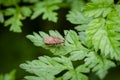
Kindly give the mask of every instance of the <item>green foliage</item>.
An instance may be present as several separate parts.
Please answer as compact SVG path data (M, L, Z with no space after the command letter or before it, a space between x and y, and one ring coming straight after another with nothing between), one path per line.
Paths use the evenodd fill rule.
M80 8L75 8L74 4L70 5L72 6L71 11L70 10L68 15L67 13L67 20L68 20L73 24L74 24L78 25L74 28L78 31L79 35L74 31L70 30L71 31L64 31L65 37L64 35L64 39L57 31L49 30L49 35L41 31L40 31L38 35L37 33L33 33L33 35L28 35L27 38L31 40L36 46L40 46L51 51L53 54L59 56L57 57L47 57L49 56L40 57L39 60L35 60L31 62L28 62L24 64L21 64L21 67L31 73L37 75L35 76L30 76L24 77L29 80L36 79L40 79L45 80L49 79L54 80L88 80L88 77L82 73L89 73L90 69L97 75L98 75L100 79L103 79L108 72L108 68L109 69L116 66L114 62L110 60L114 60L119 61L120 59L120 41L119 43L120 38L119 34L120 30L119 26L120 22L119 23L120 18L119 5L115 6L113 0L99 0L101 1L95 0L91 0L91 1L85 4L83 0L80 6L82 7ZM57 47L54 45L51 46L44 43L44 38L48 37L49 36L56 36L62 39L65 41L62 45L58 43L59 47ZM79 63L78 66L74 67L73 62L74 61L78 61ZM55 76L59 74L64 70L68 70L64 73L63 73L58 77ZM36 69L34 66L36 63L39 67ZM81 44L83 44L89 48L82 47L84 46ZM73 3L80 2L77 0ZM43 66L47 66L45 68L41 67ZM83 63L79 62L80 59ZM57 65L58 65L59 63L59 68ZM47 77L44 75L48 75ZM100 52L97 51L101 50L100 51ZM56 67L56 66L57 66L57 70Z
M16 12L16 14L12 17L5 21L5 26L11 25L10 30L10 31L17 32L21 32L21 28L19 28L23 25L22 24L20 20L21 18L22 20L22 16ZM8 12L8 14L9 14L9 13Z
M89 22L90 18L84 15L81 11L73 10L72 12L71 10L67 16L67 21L68 19L71 23L76 24L84 24Z
M88 2L82 11L84 15L80 15L82 14L79 12L79 15L78 16L75 11L70 12L67 16L67 18L71 23L76 24L82 24L74 28L78 30L80 35L79 35L81 39L80 39L82 43L89 47L90 48L94 48L96 53L100 48L101 52L100 54L104 55L103 56L111 59L120 60L120 49L119 44L120 44L119 40L120 36L119 31L120 33L119 22L120 18L119 17L119 5L115 6L113 0L101 0L99 1L95 0L91 0L91 2ZM87 18L92 17L89 22ZM75 16L76 14L76 17L73 16ZM84 17L85 16L87 17ZM85 22L87 23L84 23Z
M107 26L105 19L101 19L103 18L99 19L96 19L92 21L88 24L89 26L88 30L87 31L88 41L87 41L90 46L93 45L96 52L97 51L98 51L99 48L101 50L101 54L105 56L106 57L113 59L120 60L120 54L119 41L118 41L114 38L119 38L119 36L116 36L120 34L117 32L116 33L114 29L111 30L111 24L108 24ZM115 29L115 26L114 27Z
M89 16L90 17L100 17L98 16L106 17L108 13L110 13L112 10L113 5L114 1L115 0L98 0L100 1L96 0L90 0L92 1L88 3L85 7L84 11L83 11L85 15Z
M94 52L90 52L87 56L87 58L85 60L85 65L89 67L90 68L92 68L92 71L95 72L96 72L96 74L101 78L99 79L103 79L108 72L107 70L112 67L115 67L115 63L110 60L105 58L101 56L100 56Z
M30 16L31 15L31 11L29 7L23 6L23 7L9 8L8 7L5 11L5 15L7 16L11 16L9 19L5 20L5 24L4 22L5 26L9 26L10 24L10 31L17 32L22 32L21 28L22 24L21 20L25 19L25 18Z
M49 1L51 0L46 0L42 2L41 1L37 3L33 6L33 10L34 12L32 16L31 15L31 19L34 19L43 13L43 17L41 18L45 19L48 19L50 21L57 22L57 13L56 12L52 12L54 11L59 9L59 8L58 4L62 2L62 0L55 0Z
M37 60L31 61L33 62L28 62L24 64L21 65L22 68L27 70L29 72L38 76L38 77L33 76L25 77L25 78L29 80L29 79L45 79L47 80L46 76L44 78L42 78L41 74L42 75L51 75L52 77L48 76L47 77L50 77L47 79L55 80L53 79L60 80L88 80L88 78L84 75L80 73L79 74L78 66L79 67L84 69L80 69L80 71L83 70L83 72L87 72L88 73L91 68L94 73L95 71L97 75L98 75L102 80L107 73L107 70L112 67L115 67L115 65L112 61L105 58L99 55L94 52L91 52L86 48L82 46L79 40L79 38L75 32L71 30L69 31L65 31L65 39L64 37L65 42L63 45L57 44L60 46L58 47L54 46L56 45L46 45L44 42L44 38L48 37L49 36L56 36L61 38L62 39L64 38L56 31L51 30L50 32L49 30L49 35L43 32L39 32L39 34L35 33L33 34L35 35L28 35L27 38L29 38L36 46L40 46L46 49L48 49L55 55L61 56L59 57L55 57L56 60L64 60L63 56L67 56L63 62L67 61L68 60L66 59L71 60L64 64L65 69L62 69L62 65L56 68L59 69L59 67L61 67L62 70L56 74L55 72L48 72L47 71L51 70L54 71L57 69L51 66L53 69L53 70L48 68L48 66L45 70L42 66L46 67L45 66L47 65L43 65L43 63L42 63L38 64L39 68L36 69L34 65L40 62L37 61L45 61L44 63L45 63L48 64L50 67L50 64L48 63L50 61L51 63L52 64L51 60L49 60L50 59L52 59L50 56L47 63L45 62L47 61L43 58L48 58L48 56L43 57L36 61ZM70 70L65 68L67 67L69 68L67 64L69 63L73 65L71 61L76 61L80 60L83 60L84 64L80 64L74 69L78 71L78 72L72 71L69 72L69 71L64 74L62 74L63 76L59 78L57 78L54 76L61 72L65 70ZM57 61L54 65L61 63L62 62ZM64 78L64 75L67 76L68 76L68 78ZM38 71L40 73L36 74L37 73L36 71ZM33 69L37 70L35 71L31 71L31 70L35 70ZM42 71L41 71L41 69L44 70L46 71ZM45 74L47 72L50 74ZM41 73L41 72L46 72L45 73ZM55 73L52 76L51 74ZM69 56L66 55L69 54ZM58 70L56 70L56 71L60 71ZM69 69L71 70L71 68ZM38 70L40 69L40 71ZM46 70L48 69L50 70ZM73 66L72 67L73 69Z
M85 31L88 27L88 23L92 20L92 18L84 15L82 11L78 10L71 10L67 16L66 15L67 19L67 21L68 19L71 23L76 24L78 25L74 28L78 31L79 31L79 32L80 36L79 34L80 39L83 44L86 44L86 35Z
M102 80L104 79L110 68L118 66L114 63L120 61L120 7L119 0L116 4L113 0L51 0L24 0L20 2L26 3L30 3L29 5L25 6L24 5L20 6L19 7L20 0L15 0L17 1L13 2L10 0L6 0L8 1L1 0L0 3L1 5L6 7L5 9L1 9L0 12L0 22L5 24L3 25L7 26L10 25L10 31L19 32L23 31L21 29L22 24L21 20L23 20L29 17L32 19L38 18L41 14L42 16L43 21L44 20L48 19L48 21L57 22L58 18L57 16L58 14L56 10L58 10L61 8L68 8L70 9L66 16L66 20L75 25L76 32L73 30L64 30L64 36L63 36L56 30L49 30L49 34L42 31L37 32L39 33L33 32L33 35L27 35L27 37L35 46L49 50L52 54L52 57L47 56L43 56L39 57L39 59L31 61L27 61L27 62L20 65L20 67L24 69L28 72L34 75L31 75L25 76L25 79L30 80L89 80L89 76L85 74L89 74L94 73ZM65 41L64 42L64 43L53 45L51 45L45 44L44 39L50 36L55 36ZM7 20L3 17L8 16ZM77 62L77 65L74 63Z
M4 75L0 74L0 80L15 80L15 72L17 71L13 70L9 73L5 74Z
M9 6L15 5L19 3L21 1L19 0L0 0L0 5Z
M62 4L62 0L51 0L53 1L47 0L42 1L36 0L22 0L24 1L16 0L1 0L0 3L0 5L2 5L6 7L6 9L1 9L0 7L0 21L2 24L3 22L5 26L10 26L10 31L17 32L22 32L21 28L22 24L21 20L23 20L27 18L27 17L31 17L31 19L35 19L36 18L42 14L44 15L42 17L44 20L47 19L50 21L57 22L57 14L58 13L54 12L60 8L59 5L61 2ZM22 5L22 6L17 5L21 2L26 3L33 3L33 4L26 6ZM5 18L3 17L8 16L10 17L6 20L5 19Z
M25 70L31 73L36 75L34 76L26 76L25 78L28 80L39 80L37 79L44 80L88 80L87 75L86 77L83 73L89 72L89 68L88 70L85 66L81 65L76 68L74 68L72 63L70 59L62 56L60 57L53 57L53 58L46 56L43 57L39 57L39 60L35 60L31 62L28 62L24 64L19 65L24 69L27 69ZM60 75L59 73L65 70L67 71L61 76L57 77L56 76L56 75Z

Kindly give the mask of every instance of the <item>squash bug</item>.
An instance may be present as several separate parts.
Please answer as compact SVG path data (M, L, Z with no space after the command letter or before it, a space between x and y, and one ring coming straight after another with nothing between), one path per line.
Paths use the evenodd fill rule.
M46 38L45 37L44 42L45 44L52 45L64 43L64 40L58 37L54 36L50 36Z

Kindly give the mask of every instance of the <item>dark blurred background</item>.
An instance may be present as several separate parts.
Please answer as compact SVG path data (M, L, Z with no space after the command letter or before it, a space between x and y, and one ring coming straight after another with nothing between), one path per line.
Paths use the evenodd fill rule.
M0 24L0 75L1 73L3 74L7 73L14 69L16 69L17 70L16 75L16 80L21 80L24 76L26 74L24 70L20 69L19 66L20 64L26 62L24 61L30 60L37 59L38 56L46 55L50 55L50 52L43 49L44 48L34 46L26 37L26 35L31 34L34 32L43 31L47 33L48 33L49 30L54 29L58 30L61 34L63 34L63 30L68 29L66 30L72 29L74 28L72 24L67 21L65 16L68 12L68 9L61 9L57 11L59 14L58 16L59 18L57 23L50 22L46 20L41 20L42 16L41 16L34 20L30 20L28 17L26 20L22 21L23 22L22 33L17 33L11 32L9 31L9 27L4 27L3 24ZM116 67L118 68L114 68L110 69L108 74L104 80L120 80L120 66ZM95 76L92 76L95 74L90 74L91 80L97 80L99 79Z

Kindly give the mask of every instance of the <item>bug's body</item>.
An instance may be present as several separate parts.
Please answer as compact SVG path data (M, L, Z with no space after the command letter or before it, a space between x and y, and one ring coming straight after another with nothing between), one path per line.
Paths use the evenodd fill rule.
M49 45L53 45L57 44L64 43L64 40L59 38L59 37L54 36L50 36L44 39L44 43Z

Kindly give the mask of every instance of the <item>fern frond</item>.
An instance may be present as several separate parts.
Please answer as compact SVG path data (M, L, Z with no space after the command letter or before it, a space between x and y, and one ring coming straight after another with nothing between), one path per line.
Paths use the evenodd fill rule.
M28 62L20 65L20 67L31 73L35 75L36 76L26 76L25 78L28 80L33 80L31 79L38 80L36 79L41 80L88 80L87 76L82 73L86 73L89 72L89 69L84 66L80 65L82 66L78 66L75 70L72 63L70 59L62 56L63 57L55 57L51 58L47 56L43 56L45 57L39 57L39 59L37 60L33 60L32 62ZM65 73L61 73L63 71L65 71ZM61 77L60 74L61 74L63 75ZM57 77L58 74L59 76Z
M25 18L30 16L32 12L31 11L29 7L23 6L23 7L9 8L8 7L5 11L5 15L8 16L12 16L6 20L5 21L4 25L7 26L11 25L10 26L10 31L17 32L22 32L21 27L23 25L21 21L21 20L25 19Z
M37 2L33 8L34 13L33 14L31 17L31 19L34 19L39 16L43 13L43 17L41 18L45 19L48 19L50 21L57 22L57 13L53 11L60 9L58 8L60 7L56 4L58 4L62 2L62 0L57 0L49 1L51 0L47 0L43 1L39 1L38 4Z
M114 5L114 0L98 0L100 1L96 0L91 0L91 2L87 3L87 4L84 9L84 14L90 17L96 17L94 18L98 17L103 16L101 17L105 17L112 11L113 3Z
M96 52L100 49L101 50L101 54L106 57L113 59L120 60L120 48L118 42L119 44L119 41L115 39L115 35L117 36L115 31L114 30L116 27L112 25L111 26L111 27L109 26L108 25L107 23L106 25L106 20L101 18L97 19L96 19L92 21L88 24L89 26L88 30L87 31L87 38L88 42L87 40L89 46L93 46ZM111 28L112 27L113 27L115 28L111 30Z
M103 79L108 72L108 69L112 68L110 67L115 67L114 61L113 63L112 61L105 58L101 56L100 56L94 52L90 52L87 56L87 58L85 58L85 64L88 68L92 69L92 71L96 73L100 78L101 79Z
M27 38L31 40L34 44L34 45L44 47L42 48L48 49L53 53L56 55L65 55L73 51L79 50L77 51L82 50L86 50L81 44L78 37L76 32L71 30L69 31L66 30L64 33L65 33L65 38L63 38L61 34L57 31L50 30L49 33L49 35L41 31L40 30L39 34L35 33L32 34L34 35L28 35ZM62 44L64 45L58 44L60 46L56 47L54 44L53 46L47 45L45 44L44 40L47 36L48 38L50 36L55 36L60 38L64 40L65 42Z

